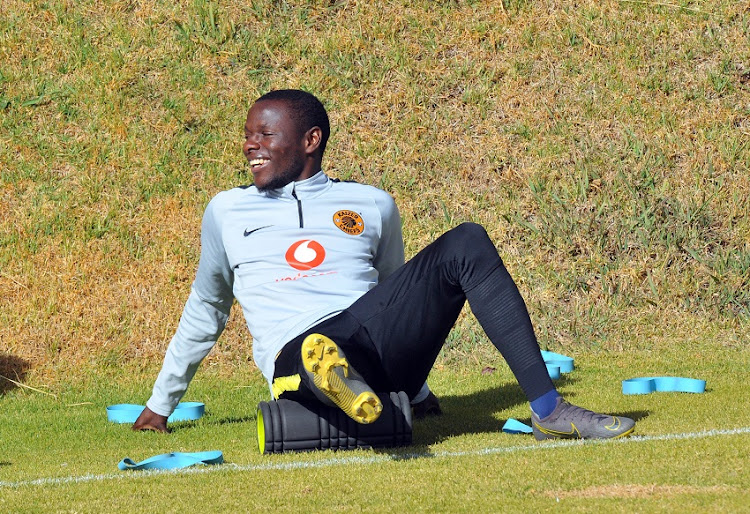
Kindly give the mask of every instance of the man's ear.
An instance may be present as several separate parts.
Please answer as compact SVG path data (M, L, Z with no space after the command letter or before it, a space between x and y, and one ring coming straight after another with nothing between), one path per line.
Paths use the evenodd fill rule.
M314 126L305 133L305 150L306 154L311 155L319 150L322 139L322 131L318 126Z

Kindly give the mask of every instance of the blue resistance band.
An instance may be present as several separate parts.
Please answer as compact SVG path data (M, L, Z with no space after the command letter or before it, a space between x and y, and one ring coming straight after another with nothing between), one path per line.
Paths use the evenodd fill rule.
M502 432L513 434L529 434L533 431L531 427L513 418L509 418L503 426L502 428Z
M108 421L118 423L134 423L145 407L143 405L127 404L112 405L107 407ZM198 402L182 402L177 405L174 412L168 418L168 422L186 421L199 419L205 413L205 404Z
M542 350L541 353L551 379L555 380L559 379L562 373L567 373L573 371L574 367L574 359L572 358L558 353Z
M211 465L220 464L224 462L222 451L204 451L206 452L185 453L177 452L157 455L137 463L129 458L125 458L117 465L120 470L176 469L197 465Z
M664 377L644 377L634 378L622 381L622 393L627 395L640 394L648 394L654 392L677 392L700 393L705 392L706 380L687 378L666 376Z

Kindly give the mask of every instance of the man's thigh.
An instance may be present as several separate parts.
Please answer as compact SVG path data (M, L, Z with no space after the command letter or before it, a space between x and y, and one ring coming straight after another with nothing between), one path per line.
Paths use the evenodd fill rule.
M304 340L309 334L320 333L333 340L343 352L351 366L359 373L372 388L379 392L397 391L391 383L387 380L387 376L382 367L379 355L360 323L345 311L320 323L304 332L287 343L277 357L275 362L274 381L278 378L299 376L299 391L289 392L282 397L297 400L317 398L310 390L314 386L309 379L302 363L301 354L301 347Z

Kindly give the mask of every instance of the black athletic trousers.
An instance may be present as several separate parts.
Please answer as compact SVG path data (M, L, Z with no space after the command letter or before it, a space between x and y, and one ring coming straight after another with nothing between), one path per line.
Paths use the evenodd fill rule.
M528 399L532 401L554 388L542 358L525 303L486 232L481 226L473 223L464 223L444 234L344 311L310 329L288 343L276 359L274 378L299 374L302 380L299 391L282 393L281 398L301 400L314 398L301 361L300 351L302 340L311 333L320 333L332 339L343 351L350 363L376 392L405 391L412 399L424 383L438 355L466 300L488 337L502 354Z

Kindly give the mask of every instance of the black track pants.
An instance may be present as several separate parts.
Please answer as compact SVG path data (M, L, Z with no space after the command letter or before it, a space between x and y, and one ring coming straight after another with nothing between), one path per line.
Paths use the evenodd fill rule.
M300 356L300 347L304 338L311 333L320 333L334 340L343 351L351 364L375 391L404 391L413 398L425 381L466 300L489 338L506 360L530 402L554 388L546 370L524 301L486 232L479 224L465 223L442 235L394 273L338 315L317 325L288 343L276 360L275 378L299 373L302 378L301 390L281 397L296 399L311 398Z

